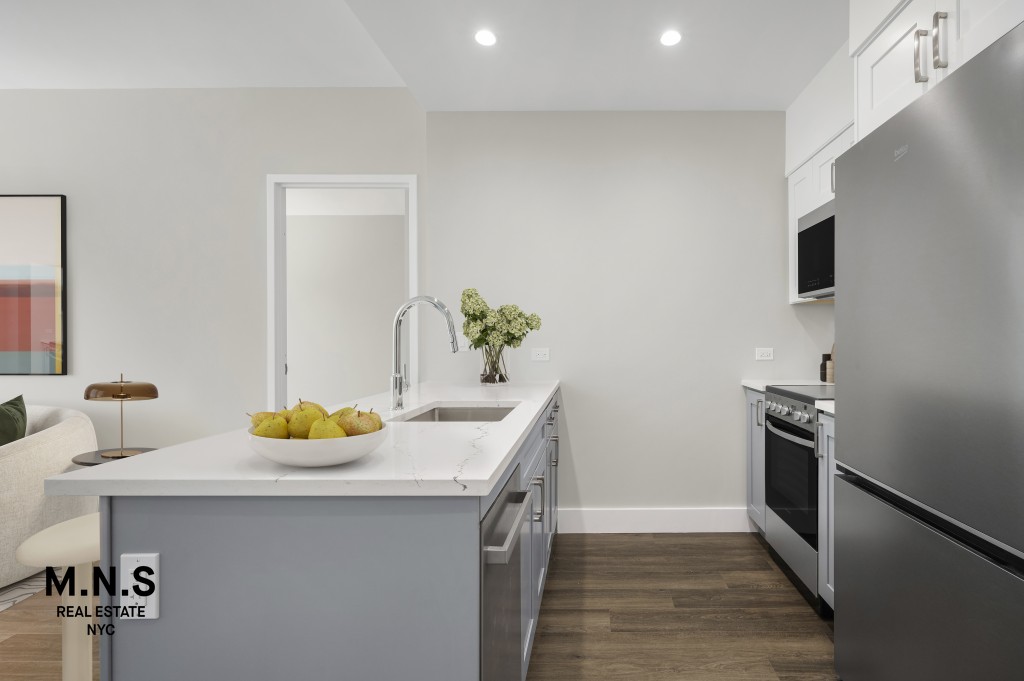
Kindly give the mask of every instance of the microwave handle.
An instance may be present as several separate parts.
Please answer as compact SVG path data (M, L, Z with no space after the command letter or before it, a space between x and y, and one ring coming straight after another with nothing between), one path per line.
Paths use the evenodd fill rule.
M782 431L774 427L770 421L766 425L768 430L775 435L794 443L807 448L815 449L815 442L812 440L806 440Z

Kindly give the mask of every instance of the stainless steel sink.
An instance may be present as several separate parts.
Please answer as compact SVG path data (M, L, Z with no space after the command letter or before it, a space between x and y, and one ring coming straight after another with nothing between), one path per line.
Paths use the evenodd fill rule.
M401 422L495 422L500 421L513 411L514 407L464 407L438 406L412 416L401 416L391 420Z

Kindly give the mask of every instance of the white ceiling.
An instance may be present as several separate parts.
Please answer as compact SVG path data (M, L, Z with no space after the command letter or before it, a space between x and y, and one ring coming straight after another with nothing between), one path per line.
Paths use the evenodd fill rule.
M409 87L426 110L784 110L848 36L848 0L347 0L177 0L173 3L129 0L0 0L0 88L332 87ZM490 49L475 44L473 34L483 26L495 31L499 43ZM681 44L665 49L657 40L668 27L680 30Z
M0 88L63 88L288 87L344 87L403 86L402 81L343 0L175 0L168 2L141 0L0 0Z
M848 0L348 0L350 6L426 110L784 110L848 37ZM497 35L497 45L486 49L473 42L475 31L486 26ZM673 27L683 35L680 45L667 49L658 42L662 32Z

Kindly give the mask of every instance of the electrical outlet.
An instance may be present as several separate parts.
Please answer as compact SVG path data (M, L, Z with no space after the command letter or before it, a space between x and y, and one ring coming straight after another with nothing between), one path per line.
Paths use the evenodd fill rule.
M774 348L755 348L755 361L772 361L774 358Z
M531 348L531 357L532 361L550 361L550 355L549 348Z
M124 617L120 619L159 619L159 553L136 553L134 554L121 554L119 577L121 591L120 606L144 606L144 616ZM136 592L136 588L143 593L148 595L141 595ZM148 580L148 584L143 579Z

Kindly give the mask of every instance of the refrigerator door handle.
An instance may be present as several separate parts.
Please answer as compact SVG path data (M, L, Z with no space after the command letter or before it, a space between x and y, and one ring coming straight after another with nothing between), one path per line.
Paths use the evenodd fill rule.
M939 11L934 13L933 17L932 40L933 66L937 69L949 67L948 59L942 59L942 45L945 41L940 40L941 36L940 31L940 22L944 22L948 17L948 13L944 11Z
M922 58L922 37L928 37L931 33L926 29L920 29L915 32L914 41L914 63L915 83L921 83L928 82L929 76L923 72L925 62Z

